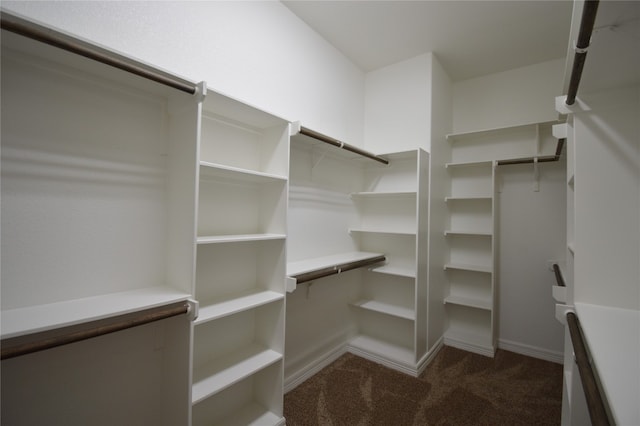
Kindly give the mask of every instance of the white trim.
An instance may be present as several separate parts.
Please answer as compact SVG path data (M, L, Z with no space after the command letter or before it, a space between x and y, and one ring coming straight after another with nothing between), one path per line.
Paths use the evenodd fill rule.
M343 343L318 356L296 371L285 378L284 389L285 394L294 389L308 379L319 372L347 352L346 348L347 344Z
M564 356L563 352L553 351L546 349L525 344L502 339L499 339L498 344L498 348L523 355L560 364L564 364Z

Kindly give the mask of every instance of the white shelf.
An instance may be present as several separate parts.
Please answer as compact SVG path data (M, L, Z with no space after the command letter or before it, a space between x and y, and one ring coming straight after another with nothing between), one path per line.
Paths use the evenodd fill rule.
M348 252L338 254L308 259L287 263L287 276L293 276L327 268L342 264L360 261L374 258L383 255L382 253L362 252Z
M256 403L249 403L238 410L233 415L226 417L219 422L215 423L215 425L224 426L234 425L251 426L260 426L284 424L284 418L268 410L264 407Z
M413 367L415 365L414 354L413 350L408 348L377 339L364 335L358 335L349 342L349 347L358 350L364 351L365 353L374 354L383 358L393 360L407 366Z
M588 349L593 361L597 374L616 425L635 425L640 424L640 411L638 403L640 396L640 311L636 310L615 308L581 303L574 303Z
M200 171L201 177L221 178L227 180L231 180L254 183L277 182L284 182L288 179L284 176L283 176L255 171L247 169L203 161L200 161Z
M459 197L455 197L449 196L445 197L445 202L466 201L487 201L492 199L492 195L487 195L485 196L475 196Z
M493 160L487 160L485 161L480 161L458 162L454 162L446 163L445 166L447 168L457 168L466 167L487 166L492 166L493 164Z
M483 299L475 297L471 297L458 295L449 295L444 299L444 303L453 304L474 308L487 310L491 310L493 307L493 302L489 299Z
M494 269L490 266L478 265L467 264L453 263L448 263L444 265L444 269L453 269L471 271L487 273L492 273Z
M387 265L380 266L371 268L370 271L372 272L391 275L396 276L411 278L416 278L416 273L415 268L404 267L399 267L387 264Z
M88 322L183 301L189 299L190 295L168 287L159 286L72 300L61 302L2 311L1 316L2 339L20 336Z
M250 376L282 359L282 354L262 346L255 344L249 346L220 359L214 360L205 366L194 371L192 391L192 404L196 404L245 378Z
M354 199L360 199L383 198L415 198L418 194L414 191L405 191L401 192L362 192L352 193L351 196Z
M540 125L551 124L556 123L556 121L549 121L547 122L537 122L527 123L504 127L492 128L466 132L447 134L446 137L447 141L453 142L460 141L477 139L483 137L508 133L519 130Z
M280 300L284 298L284 294L273 291L252 290L228 296L223 300L207 304L208 303L200 301L199 316L193 323L197 325L229 315L237 313Z
M569 251L572 255L575 255L575 247L573 242L571 242L567 244L567 247Z
M197 244L214 244L225 243L244 242L259 241L272 240L285 239L287 235L283 234L274 234L267 233L263 234L244 234L230 235L208 236L202 236L197 238Z
M469 230L445 230L444 233L445 236L452 235L459 235L480 236L486 236L491 237L493 234L490 232L473 231Z
M350 304L353 306L368 310L409 320L415 320L415 313L413 309L411 309L382 302L374 300L361 300Z
M401 230L381 229L368 229L350 228L348 233L368 233L385 234L400 235L415 236L416 232L405 231Z

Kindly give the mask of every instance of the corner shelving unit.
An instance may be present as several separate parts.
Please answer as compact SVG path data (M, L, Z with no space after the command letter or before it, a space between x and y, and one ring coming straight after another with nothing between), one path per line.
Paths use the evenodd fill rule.
M384 155L389 161L389 165L385 167L369 163L363 170L363 191L350 194L357 211L355 225L348 230L362 250L386 253L386 263L366 271L360 297L351 303L357 318L358 335L349 342L350 351L416 376L425 365L428 350L426 340L427 271L426 262L427 245L425 237L427 233L428 183L429 154L419 150Z
M201 309L193 327L193 383L191 396L193 425L228 424L283 424L283 384L286 212L286 202L288 186L288 151L289 123L219 94L208 94L203 106L199 160L196 276L195 295Z

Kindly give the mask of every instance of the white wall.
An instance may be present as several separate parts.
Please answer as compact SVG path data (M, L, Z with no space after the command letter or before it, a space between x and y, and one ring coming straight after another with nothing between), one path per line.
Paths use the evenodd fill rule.
M432 53L426 53L410 59L367 73L365 79L365 148L370 151L380 153L399 151L420 148L430 151L430 107L431 67Z
M539 167L539 191L533 191L533 165L499 166L498 171L501 191L497 194L499 218L499 347L561 362L562 358L564 327L555 319L555 302L550 291L555 283L555 275L549 268L549 260L563 261L565 255L566 179L565 162L542 163Z
M201 2L159 1L147 2L141 1L121 2L99 1L74 2L70 1L42 2L2 1L3 8L106 46L194 81L206 81L209 87L291 121L301 121L307 127L360 146L363 142L363 117L364 75L360 70L278 1L213 1Z
M516 69L462 81L455 82L453 92L453 132L458 133L530 123L555 120L558 116L554 107L555 97L561 94L564 74L565 59L554 60Z

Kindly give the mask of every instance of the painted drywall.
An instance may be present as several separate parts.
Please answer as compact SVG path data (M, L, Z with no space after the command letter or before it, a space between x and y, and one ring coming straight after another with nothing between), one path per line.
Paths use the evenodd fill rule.
M430 151L430 138L429 127L430 107L431 53L426 53L404 61L394 64L366 74L365 81L365 149L377 153L394 152L418 148Z
M340 53L279 2L239 1L184 2L180 1L128 2L94 1L80 2L66 1L46 2L2 1L3 8L105 46L194 81L205 81L213 89L291 121L301 121L305 126L359 146L363 145L363 120L364 74Z
M550 267L549 260L563 261L565 256L566 178L565 162L542 163L539 167L539 191L534 191L533 165L499 166L498 171L498 191L497 195L499 220L499 272L498 276L499 302L499 346L506 349L560 362L562 358L564 328L555 318L555 301L552 297L552 287L555 283L555 276Z
M453 85L453 133L460 133L522 124L555 120L558 116L554 106L554 98L561 94L564 74L565 59L563 58L516 69L457 82Z

